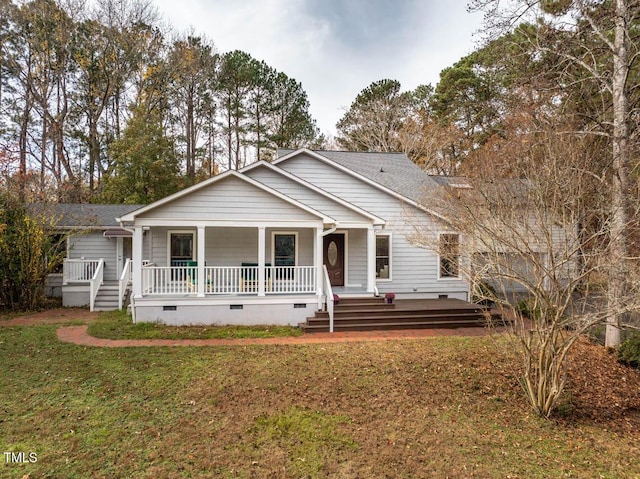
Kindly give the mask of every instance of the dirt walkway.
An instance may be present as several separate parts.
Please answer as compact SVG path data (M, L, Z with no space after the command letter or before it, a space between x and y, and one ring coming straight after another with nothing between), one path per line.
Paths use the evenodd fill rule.
M320 333L312 333L294 337L257 338L253 339L159 339L126 339L116 340L91 337L88 333L85 325L58 328L57 334L60 341L79 345L101 347L148 347L167 346L171 347L180 346L219 346L274 345L290 345L334 343L416 339L439 336L483 336L489 334L489 330L482 328L434 329L387 331Z
M0 322L0 327L39 325L52 324L57 324L81 320L92 320L98 317L99 312L91 312L86 309L80 308L59 308L42 311L37 313L31 313L6 320Z

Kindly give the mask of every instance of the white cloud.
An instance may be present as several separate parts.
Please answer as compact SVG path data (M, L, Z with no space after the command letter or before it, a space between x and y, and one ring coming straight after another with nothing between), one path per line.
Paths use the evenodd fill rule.
M220 52L243 50L301 82L309 97L312 113L322 131L333 133L335 124L358 93L372 82L385 78L398 79L406 90L421 84L436 83L440 71L472 51L474 45L472 34L482 19L466 13L466 0L248 0L231 2L224 0L154 0L160 12L175 29L186 32L189 28L213 41Z

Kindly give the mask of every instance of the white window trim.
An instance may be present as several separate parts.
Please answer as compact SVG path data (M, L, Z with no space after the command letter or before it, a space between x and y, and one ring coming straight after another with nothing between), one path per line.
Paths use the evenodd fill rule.
M445 282L452 281L459 281L462 279L461 272L461 266L462 256L460 250L458 253L458 275L454 277L455 276L441 276L441 255L438 250L437 256L437 280ZM462 242L462 238L459 232L453 231L442 231L438 233L438 249L439 251L440 245L440 240L442 235L458 235L458 244L460 248Z
M298 266L299 256L299 231L271 231L271 265L275 268L275 239L276 235L294 235L295 239L294 240L295 243L294 248L294 266Z
M191 234L193 239L192 260L195 261L197 257L197 230L184 230L168 230L167 233L166 243L167 251L167 267L171 267L171 234Z
M391 232L383 231L379 231L381 232L376 231L376 243L378 236L387 236L389 243L389 278L380 278L376 277L376 283L383 283L392 282L393 280L393 235ZM377 252L377 242L376 244L376 254ZM377 262L377 253L375 256ZM375 269L375 263L374 266Z

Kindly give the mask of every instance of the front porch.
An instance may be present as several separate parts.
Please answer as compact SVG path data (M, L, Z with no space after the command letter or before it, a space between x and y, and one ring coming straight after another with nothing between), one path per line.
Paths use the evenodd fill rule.
M371 225L347 228L338 233L333 229L326 230L324 225L277 224L270 226L202 226L155 226L134 228L132 277L134 300L149 297L173 296L192 297L303 295L313 294L319 297L325 294L323 265L332 264L330 283L361 294L373 295L376 289L375 231ZM145 260L136 260L145 253ZM142 246L143 242L147 242L146 252ZM342 242L335 242L336 237L342 238Z
M275 221L269 226L242 225L222 226L211 222L207 225L188 225L135 227L133 236L132 299L135 320L179 325L194 324L297 324L319 309L324 309L332 281L323 265L333 260L335 281L342 280L344 290L357 295L373 296L376 290L375 231L371 225L352 226L341 233L318 222L302 225ZM335 245L335 234L344 234L344 241ZM143 251L146 261L137 261ZM142 243L148 244L145 252Z

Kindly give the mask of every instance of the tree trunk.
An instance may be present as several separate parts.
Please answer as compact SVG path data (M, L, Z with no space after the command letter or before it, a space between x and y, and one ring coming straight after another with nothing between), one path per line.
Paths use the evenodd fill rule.
M28 136L29 120L32 107L32 100L29 92L25 90L25 102L22 119L20 127L19 140L19 173L18 177L19 185L19 198L21 202L25 202L26 192L26 183L25 185L27 170L27 150Z
M194 132L195 128L194 111L194 103L195 101L193 87L189 87L187 98L186 138L186 169L187 175L192 182L195 178L195 137Z
M88 170L89 178L89 190L92 194L95 190L94 173L96 172L97 166L100 161L100 150L98 134L98 127L97 125L98 117L93 115L93 112L90 112L89 125L89 172Z
M232 120L231 97L229 93L227 104L227 138L228 160L228 169L231 170L232 168L232 160L233 156L232 151Z
M628 275L628 247L627 238L628 220L627 195L629 191L629 173L630 153L628 139L628 95L626 84L629 72L628 59L628 12L625 0L616 0L614 54L613 63L614 67L612 81L613 103L613 175L611 193L611 256L609 264L608 291L608 312L605 343L606 347L617 347L621 342L620 328L621 312L624 308L624 297Z

